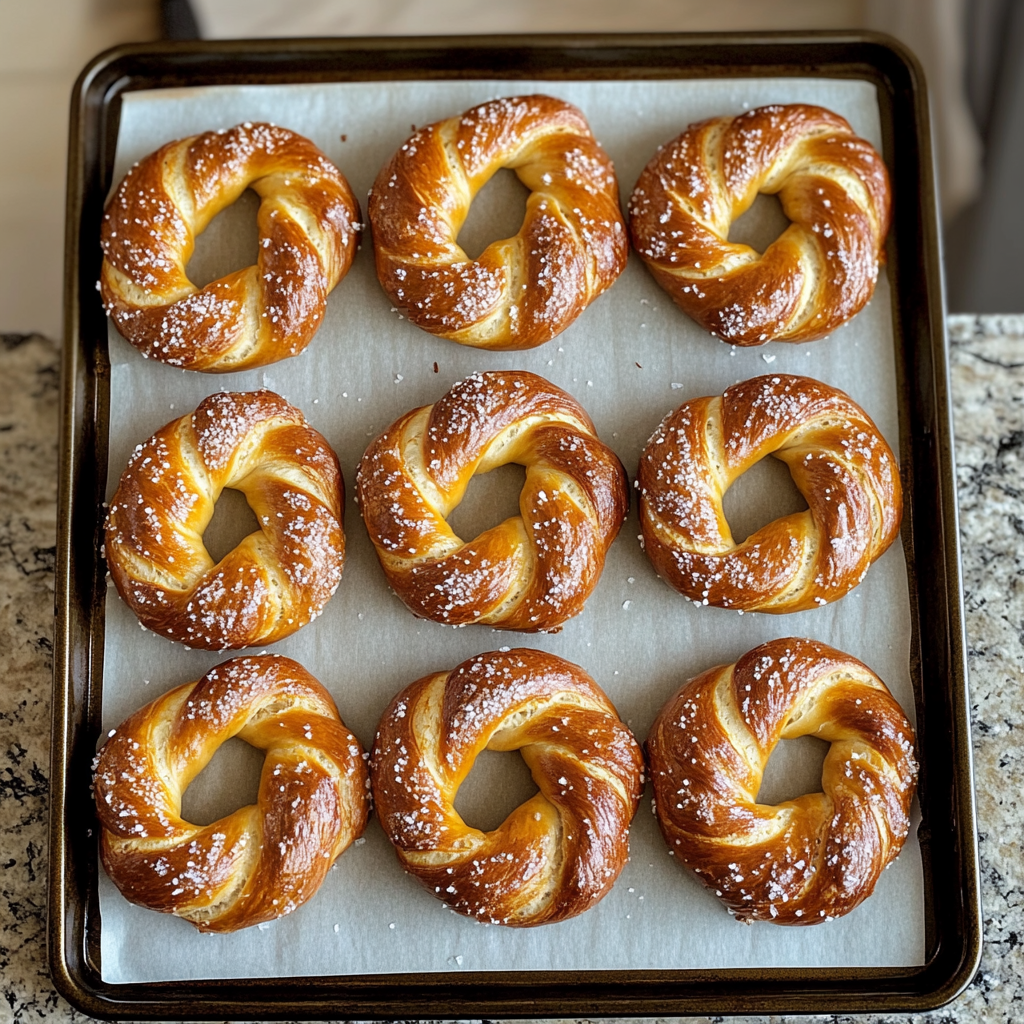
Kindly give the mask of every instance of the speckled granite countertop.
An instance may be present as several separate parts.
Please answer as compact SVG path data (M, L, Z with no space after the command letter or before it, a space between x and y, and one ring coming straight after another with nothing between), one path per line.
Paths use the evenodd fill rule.
M1024 1017L1024 861L1022 854L1024 747L1016 738L1024 729L1024 385L1024 317L951 317L956 435L983 885L985 948L981 970L969 989L950 1006L928 1015L806 1018L835 1022L1015 1022ZM47 975L45 933L47 815L58 401L56 345L38 336L6 335L0 345L3 385L0 401L0 659L3 682L0 716L0 1016L1 1024L88 1020L56 995Z

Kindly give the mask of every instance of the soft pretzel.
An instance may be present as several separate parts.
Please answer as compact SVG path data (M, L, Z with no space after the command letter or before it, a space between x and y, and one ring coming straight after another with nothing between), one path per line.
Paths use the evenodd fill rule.
M391 301L408 319L426 331L468 345L493 349L525 349L540 345L566 329L616 278L625 267L629 243L619 207L617 184L613 165L593 136L585 117L576 107L550 96L500 98L414 132L378 174L369 201L378 276ZM531 191L522 227L515 237L491 243L476 261L470 259L456 241L475 195L500 168L511 168Z
M370 445L359 465L356 486L363 517L390 586L415 614L454 626L481 622L502 629L551 632L579 613L600 577L606 554L629 509L626 475L616 455L598 439L589 416L573 398L539 376L521 371L492 371L463 379L435 404L406 413ZM460 502L473 475L512 462L526 466L526 479L520 497L521 516L510 518L467 543L455 535L445 519Z
M306 422L301 412L271 391L215 394L204 400L193 413L167 424L134 451L112 499L106 521L105 553L110 573L121 596L147 628L192 647L215 649L237 648L274 642L292 633L319 615L340 581L344 560L343 483L337 458L325 439ZM261 526L215 565L201 539L224 487L242 490Z
M248 122L227 130L213 131L166 144L131 169L107 204L100 235L104 256L99 285L105 307L123 336L146 356L184 368L214 372L230 372L274 362L303 351L323 320L328 294L348 271L360 236L359 207L343 175L311 141L282 127ZM213 218L250 187L262 198L258 214L259 246L256 264L197 289L185 273L196 239Z
M94 764L94 787L101 832L101 856L107 873L126 899L150 909L181 916L203 931L228 932L289 914L316 892L333 862L364 830L369 812L369 780L360 743L345 727L328 692L302 666L288 658L267 655L229 659L197 681L177 687L135 713L112 733ZM181 819L181 796L224 741L235 736L266 752L257 804L246 806L205 827Z
M909 811L917 779L913 728L883 682L862 663L817 641L786 637L758 646L732 665L710 669L683 687L661 710L646 742L658 821L671 852L701 878L741 921L768 920L781 924L814 924L848 913L870 895L882 870L897 856L909 831ZM822 791L772 806L756 802L764 768L777 741L807 735L831 742L822 770Z
M771 340L801 342L823 337L855 315L872 296L890 219L890 197L887 171L880 155L839 116L815 105L764 106L734 117L718 117L693 125L656 153L638 180L630 202L632 242L657 281L675 303L712 334L735 345L759 345ZM791 226L761 254L744 244L727 241L732 221L750 207L759 192L778 194Z
M378 817L404 868L450 908L485 922L529 927L558 921L581 914L608 893L628 858L628 831L643 788L643 759L639 746L602 691L582 669L558 657L535 650L515 649L478 655L450 671L423 677L399 693L384 712L371 755L371 778ZM484 748L501 751L520 750L540 791L511 813L496 830L486 833L467 825L454 808L456 792Z
M641 457L637 481L643 542L654 568L671 586L698 604L775 613L799 611L836 600L855 587L898 534L902 510L902 492L895 456L867 414L841 391L810 378L779 374L756 377L729 388L722 396L689 400L665 418L648 442ZM773 521L736 545L724 514L721 498L737 477L769 453L785 462L809 509Z

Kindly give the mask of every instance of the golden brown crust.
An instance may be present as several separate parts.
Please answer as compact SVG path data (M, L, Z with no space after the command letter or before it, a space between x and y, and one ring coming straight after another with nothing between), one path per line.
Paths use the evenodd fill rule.
M897 856L909 831L909 812L917 777L912 727L883 682L862 663L817 641L784 637L749 651L734 665L710 669L686 685L664 705L646 742L659 825L673 855L697 873L739 920L767 920L782 924L813 924L848 913L870 895L882 870ZM778 741L811 734L832 743L823 766L822 791L772 806L756 803L765 764Z
M576 916L595 904L610 890L628 858L628 831L643 788L643 759L639 746L602 691L582 669L556 656L526 649L481 654L451 670L419 679L394 698L382 718L371 756L371 776L378 817L404 868L451 908L484 922L531 927ZM488 834L466 825L452 806L458 789L484 748L506 751L519 749L541 791L510 814L502 825Z
M855 315L872 296L890 219L890 191L883 158L838 115L817 106L795 104L760 107L733 118L721 117L695 124L656 153L638 180L630 202L630 230L633 244L660 285L685 312L718 338L736 345L759 345L771 340L799 342L823 337ZM792 225L761 255L747 245L727 241L731 222L752 205L758 192L777 194Z
M378 174L368 203L379 280L393 303L411 322L432 333L468 345L493 349L525 349L540 345L566 329L595 298L608 288L625 267L629 249L613 166L578 109L556 98L537 95L496 99L415 132ZM497 170L511 167L531 191L523 224L517 236L492 243L477 260L470 260L456 241L474 197Z
M270 390L244 393L219 393L206 398L193 413L167 424L134 451L112 499L105 524L105 552L110 574L121 596L147 628L192 647L220 650L276 642L318 616L340 582L344 560L343 483L337 457L324 438L307 423L301 412ZM242 490L261 526L215 565L201 539L224 487Z
M840 390L809 378L779 374L756 377L728 389L721 398L698 398L683 404L663 421L648 442L641 457L637 479L641 527L646 552L658 573L675 589L697 603L742 610L781 613L808 609L840 599L861 581L870 566L897 538L902 514L902 491L895 456L867 414ZM809 509L775 520L736 545L722 509L722 496L736 478L769 453L785 462Z
M588 415L572 397L539 376L522 371L492 371L462 380L434 405L407 412L368 447L357 472L357 495L366 526L391 587L415 614L454 626L477 622L526 632L557 631L565 621L579 613L600 577L606 554L629 509L626 475L616 455L597 438ZM520 498L521 516L506 520L467 543L456 536L445 519L461 500L472 475L513 461L527 467L526 479Z
M285 657L269 655L231 659L212 669L201 680L175 688L135 713L113 732L95 759L94 772L96 807L102 829L101 856L108 875L127 899L150 909L183 917L202 931L229 932L291 913L315 893L335 859L363 832L369 815L369 780L360 741L346 729L328 692L299 664ZM257 802L207 826L196 826L181 819L181 796L223 742L235 735L266 752Z
M360 237L359 207L343 175L310 140L275 125L246 123L227 130L209 132L167 144L132 167L107 205L100 235L104 259L99 283L104 305L122 335L146 356L185 368L214 372L231 372L280 360L304 350L324 318L328 294L348 271ZM259 245L257 263L198 289L185 274L195 240L219 211L232 204L249 186L262 198L258 213Z

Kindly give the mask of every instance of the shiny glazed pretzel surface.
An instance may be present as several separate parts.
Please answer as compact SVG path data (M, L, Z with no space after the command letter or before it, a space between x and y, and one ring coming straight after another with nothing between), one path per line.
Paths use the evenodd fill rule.
M645 550L658 573L675 589L697 603L750 611L787 612L803 610L841 598L862 580L872 562L886 550L899 533L903 496L895 457L871 420L844 392L809 378L781 374L757 377L731 387L720 397L697 398L683 404L663 421L645 447L638 470L639 507ZM809 509L774 520L736 545L722 509L722 496L735 479L768 453L785 462Z
M890 218L890 197L887 171L880 155L840 116L814 105L764 106L734 117L718 117L693 125L655 154L638 180L630 202L632 242L659 284L684 311L718 338L736 345L759 345L771 340L798 342L824 337L858 312L872 296ZM778 194L791 226L761 254L744 244L727 241L732 221L751 206L759 192Z
M343 483L337 458L325 439L307 423L301 412L271 391L212 394L191 413L164 426L134 451L111 501L105 527L105 553L110 573L121 596L148 629L193 648L232 649L273 642L291 634L319 614L340 582L344 560ZM201 539L224 487L242 490L260 526L215 565Z
M278 655L234 658L210 670L200 681L177 687L135 713L113 732L95 759L94 783L97 811L102 828L101 855L107 873L127 899L147 908L183 917L204 931L229 932L288 914L314 895L334 861L364 831L369 811L368 775L359 741L345 728L327 691L298 663ZM257 801L205 827L181 819L181 796L223 742L235 736L266 752Z
M754 648L733 665L711 669L687 684L663 706L646 742L659 825L674 856L697 873L739 920L769 920L781 924L814 924L850 912L872 893L879 875L898 854L909 831L909 812L917 777L912 727L883 682L862 663L817 641L787 637ZM765 765L777 741L807 735L830 741L822 772L822 791L772 806L756 802Z
M450 908L485 922L528 927L559 921L585 912L609 891L628 858L628 833L643 787L643 759L639 746L602 691L582 669L555 656L526 648L480 655L449 671L424 677L402 691L383 714L371 756L371 778L378 817L404 868ZM486 833L467 825L454 808L455 796L481 749L520 751L540 792L513 811L496 830Z
M492 371L463 379L435 404L408 412L370 445L360 462L356 486L363 517L390 585L415 614L453 626L478 622L517 631L556 631L569 618L579 613L600 577L606 554L628 511L628 489L624 470L615 454L600 441L587 414L573 398L539 376L521 371ZM461 500L472 476L511 462L526 466L526 479L520 497L520 513L466 543L456 536L445 519Z
M544 343L567 328L594 299L607 289L626 266L628 243L613 165L593 136L584 116L576 107L552 97L535 95L494 100L415 132L379 172L369 202L378 276L393 304L419 328L464 344L494 349L525 349ZM522 228L515 237L491 243L476 261L470 259L456 241L474 197L495 172L510 167L531 191Z
M121 334L146 356L196 371L229 372L282 360L305 349L324 317L328 294L351 267L359 237L359 207L343 175L310 140L271 124L245 123L227 130L205 133L167 144L135 165L108 202L102 225L101 242L104 254L100 285L103 302ZM259 245L256 264L198 288L185 273L197 237L218 213L251 187L261 198L258 214Z

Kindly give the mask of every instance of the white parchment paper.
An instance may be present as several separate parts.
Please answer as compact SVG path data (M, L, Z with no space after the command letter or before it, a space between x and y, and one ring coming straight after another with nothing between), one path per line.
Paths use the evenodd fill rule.
M524 368L541 374L578 397L632 475L643 445L663 415L687 398L718 393L739 380L771 371L803 373L843 388L862 404L897 451L898 431L890 288L884 273L871 303L853 321L822 342L737 350L709 336L670 303L634 254L619 281L556 340L529 352L489 354L432 337L398 317L376 280L368 237L347 277L331 295L325 324L303 355L262 369L215 377L145 361L111 329L109 497L134 445L214 391L272 388L300 407L337 450L348 486L346 571L341 586L321 618L272 649L298 659L330 689L348 726L370 747L379 715L395 693L415 678L504 645L542 648L583 665L606 691L642 742L661 704L691 676L781 635L819 638L865 661L886 681L913 720L914 702L909 673L910 618L904 556L899 543L877 562L861 585L836 605L781 617L695 607L658 580L639 546L635 509L610 553L602 579L583 612L558 635L530 636L474 627L456 630L414 618L387 588L352 497L353 470L370 440L406 410L435 401L457 380L478 369ZM319 893L290 917L225 937L198 934L190 924L128 904L100 873L102 976L109 982L437 971L869 966L908 966L924 962L923 876L915 834L867 902L843 919L809 929L739 924L668 853L651 812L648 789L631 833L631 861L604 902L572 921L525 931L485 925L455 915L402 872L376 820L334 867ZM117 146L115 183L134 161L171 139L248 120L273 120L310 137L339 165L362 203L379 168L415 126L441 119L488 98L543 90L580 106L617 167L623 201L654 150L696 120L772 102L817 102L846 116L861 135L881 146L875 87L855 80L781 78L642 82L451 81L175 89L126 95ZM111 588L107 599L103 707L105 731L172 686L197 678L228 655L191 651L142 629ZM230 742L190 788L184 807L200 821L211 821L254 796L261 757L239 741ZM458 804L470 824L492 828L532 787L518 754L485 754L471 775ZM250 193L215 220L201 240L189 271L199 284L255 260L254 196ZM785 467L768 459L735 484L726 504L737 537L795 506ZM517 231L525 190L503 171L480 195L461 238L474 256L488 241ZM781 744L770 764L762 799L771 802L816 788L824 743L807 740ZM463 536L516 512L517 469L475 479L456 523ZM762 199L734 230L764 244L777 233L779 212ZM231 504L237 522L219 512L207 536L238 539L245 501Z

